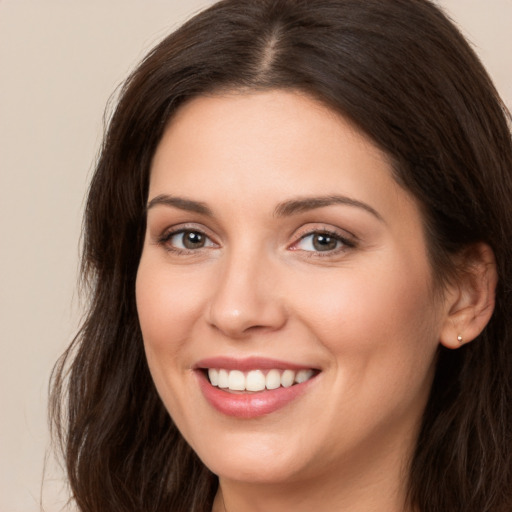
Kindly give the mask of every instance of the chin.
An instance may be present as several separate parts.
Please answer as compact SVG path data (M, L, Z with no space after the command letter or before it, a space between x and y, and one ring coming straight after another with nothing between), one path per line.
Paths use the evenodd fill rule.
M197 452L204 464L215 474L224 479L250 483L276 483L294 480L307 466L305 462L305 452L302 446L285 446L285 442L277 436L271 436L275 439L255 435L248 439L241 435L235 436L231 435L229 443L215 443L215 447L211 444L207 447L198 447Z
M298 476L296 470L288 464L282 463L269 463L263 460L245 460L235 461L231 460L225 461L218 461L216 464L208 465L209 469L221 479L254 484L275 484L294 481Z

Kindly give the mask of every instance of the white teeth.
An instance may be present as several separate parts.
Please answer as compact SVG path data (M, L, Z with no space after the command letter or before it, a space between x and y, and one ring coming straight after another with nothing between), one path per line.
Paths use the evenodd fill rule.
M307 370L299 370L296 375L295 378L295 382L298 383L302 383L310 379L313 375L313 371L309 369Z
M292 370L285 370L281 376L281 385L284 387L289 387L293 385L294 384L295 376L295 372Z
M211 384L217 387L234 391L249 391L254 392L261 391L265 389L272 390L281 387L290 387L295 384L303 383L313 377L314 371L310 369L304 369L296 371L289 369L285 370L271 369L266 374L261 370L252 370L247 373L237 370L230 370L209 368L208 371L208 376Z
M229 371L228 382L228 386L230 390L240 391L244 391L246 387L245 378L244 374L240 371L236 370Z
M266 377L266 388L270 390L279 388L281 385L281 376L279 370L275 369L271 369L268 373Z
M258 370L253 370L248 373L246 379L246 391L260 391L266 388L266 380L265 376L262 371Z
M211 368L209 370L208 368L208 373L209 379L212 385L214 386L218 386L219 380L219 374L218 370Z
M225 370L221 369L220 371L219 369L218 382L218 387L223 388L228 388L229 386L229 379L228 372Z

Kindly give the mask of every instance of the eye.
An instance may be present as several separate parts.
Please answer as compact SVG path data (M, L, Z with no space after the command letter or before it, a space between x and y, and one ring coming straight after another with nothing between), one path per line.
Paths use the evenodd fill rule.
M216 246L209 237L200 231L196 230L186 229L169 233L160 241L172 250L183 251L190 251Z
M352 243L337 234L324 231L310 233L300 238L300 239L292 248L309 252L331 252L336 251L344 247L353 247Z

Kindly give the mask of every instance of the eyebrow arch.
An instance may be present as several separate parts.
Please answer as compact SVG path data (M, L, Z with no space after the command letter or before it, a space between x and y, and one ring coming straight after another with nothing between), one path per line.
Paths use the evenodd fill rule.
M274 215L278 217L285 217L311 210L337 204L346 205L360 208L370 213L382 222L383 220L382 216L373 208L365 203L345 196L335 195L328 195L330 196L308 197L289 200L278 204L274 211ZM163 205L197 213L208 216L213 216L213 212L205 203L184 198L165 194L161 194L150 200L146 208L146 212L157 205Z
M383 221L382 216L372 207L365 203L345 196L335 195L328 195L330 196L309 197L294 199L281 203L275 208L274 215L278 217L282 217L289 216L311 210L328 206L339 204L360 208L368 212L377 218L378 220Z
M183 210L197 213L208 216L213 216L212 210L204 203L188 199L165 194L161 194L150 200L146 208L146 212L157 205L163 205L178 208Z

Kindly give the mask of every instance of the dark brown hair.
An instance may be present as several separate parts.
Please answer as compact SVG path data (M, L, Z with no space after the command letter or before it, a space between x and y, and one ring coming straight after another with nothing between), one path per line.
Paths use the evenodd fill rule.
M507 112L477 57L448 18L429 0L223 0L196 16L158 45L127 80L109 124L88 196L84 225L83 274L90 296L88 314L78 335L55 369L50 413L56 434L62 443L73 497L82 512L210 511L218 480L199 460L180 435L157 395L146 364L135 302L135 279L145 231L145 213L151 160L164 129L176 109L190 98L223 90L295 89L308 93L352 121L392 158L397 181L418 199L423 209L432 266L441 280L453 271L452 256L474 242L489 243L496 256L499 278L494 316L478 339L456 351L439 348L436 375L409 472L409 501L422 512L503 512L511 509L512 475L512 144Z

